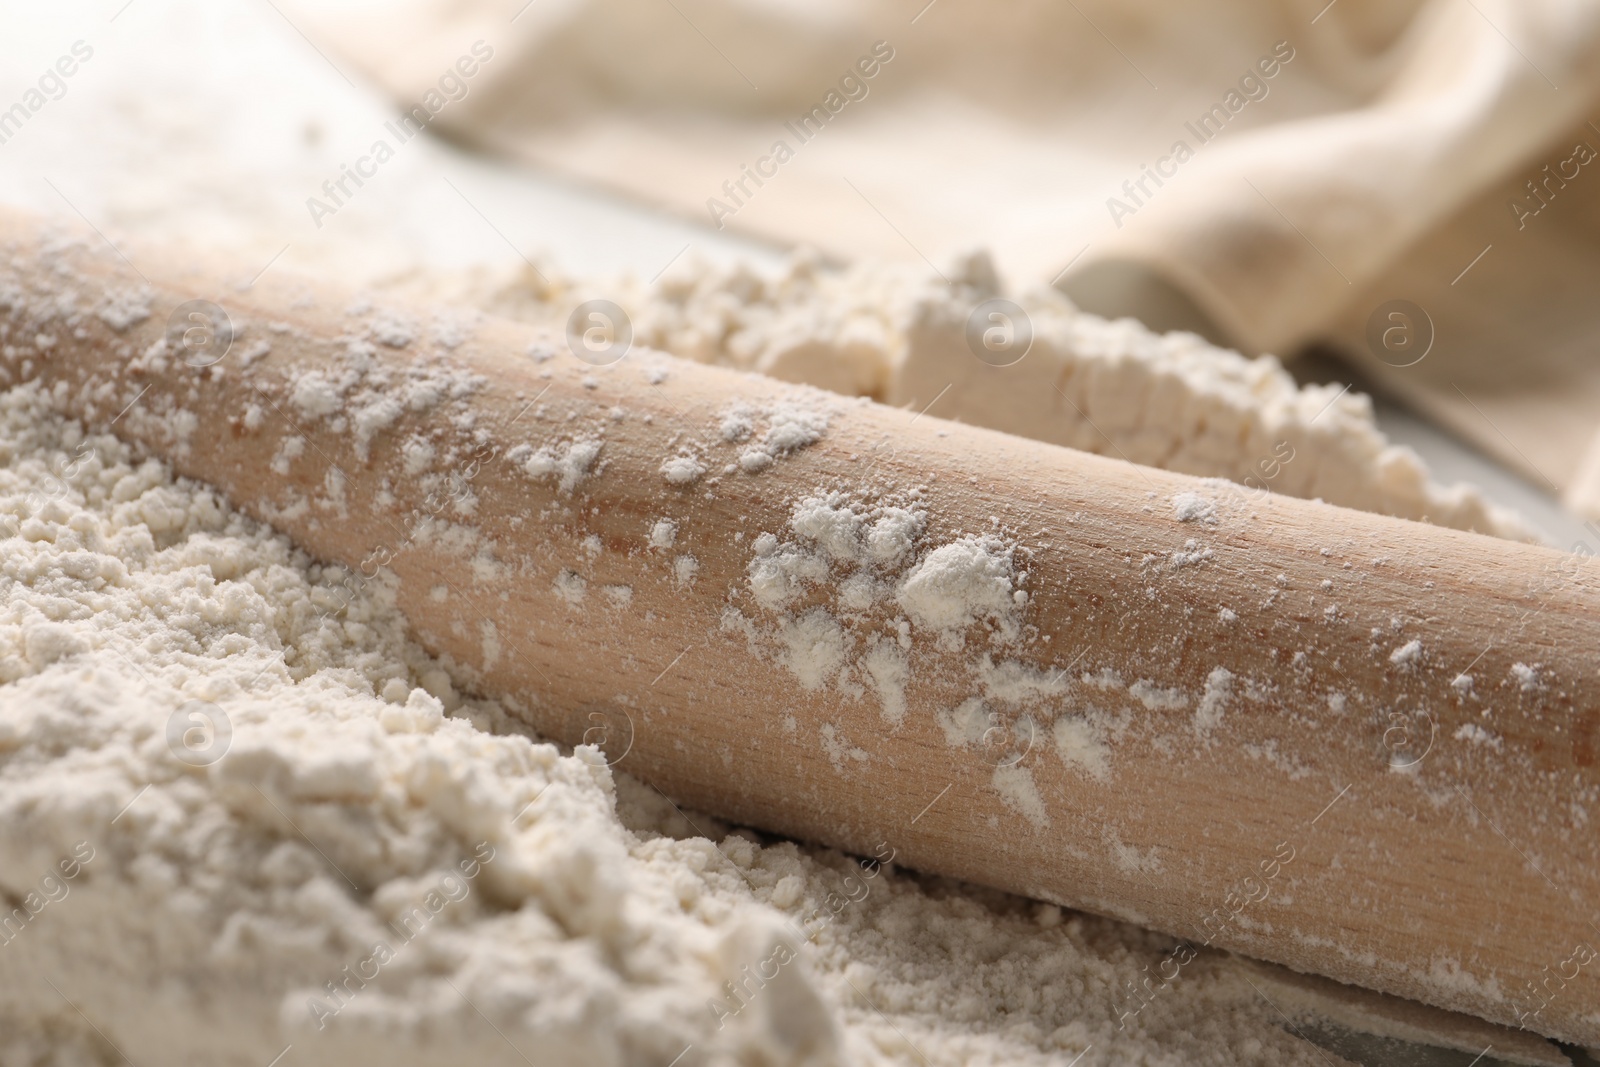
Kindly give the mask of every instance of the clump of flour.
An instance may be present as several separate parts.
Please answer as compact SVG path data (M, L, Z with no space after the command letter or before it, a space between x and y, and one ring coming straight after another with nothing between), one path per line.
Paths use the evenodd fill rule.
M288 392L289 408L301 419L351 437L361 458L366 459L376 438L406 413L435 411L472 396L484 389L484 378L453 366L439 351L419 352L409 366L399 370L378 359L376 347L363 336L345 336L325 367L298 374ZM385 333L390 342L398 335Z
M909 555L927 519L916 500L872 505L837 491L805 497L794 505L785 538L769 531L755 537L747 570L747 591L756 608L775 619L772 633L782 660L806 688L817 689L831 683L855 698L870 690L877 695L887 720L894 721L905 714L904 685L908 677L899 619L880 620L874 611L891 600L900 565ZM797 613L791 609L797 602L821 598L824 602Z
M1218 667L1209 672L1202 696L1194 716L1194 730L1201 738L1207 738L1222 722L1235 691L1236 676L1226 668Z
M1209 525L1217 525L1216 503L1212 500L1193 492L1186 492L1175 495L1172 499L1175 518L1180 522L1199 522Z
M536 450L527 445L520 445L509 452L506 457L531 477L554 481L561 493L570 494L592 474L597 471L597 463L604 443L594 438L583 438L540 447Z
M933 550L909 572L896 589L896 600L916 626L936 632L947 642L958 644L967 629L983 620L994 624L999 639L1015 640L1020 628L1020 606L1026 602L1026 594L1014 588L1013 550L994 536L967 536Z
M825 408L795 399L788 399L759 408L741 402L731 406L720 417L718 429L723 443L742 445L737 462L740 469L749 474L759 473L771 467L775 461L821 440L831 419ZM758 426L766 426L758 435Z
M683 486L692 485L706 473L707 467L691 454L681 454L669 458L662 463L661 472L669 484L675 486Z
M1041 830L1050 822L1026 758L1037 746L1042 757L1052 749L1046 735L1054 729L1058 754L1067 767L1101 781L1110 776L1111 760L1102 725L1076 707L1065 667L1042 671L1017 659L1026 644L1027 572L1019 567L1019 547L996 533L934 539L919 490L897 499L873 499L839 490L811 494L795 502L783 531L762 533L753 540L743 593L757 615L753 619L731 604L723 615L723 628L740 633L787 668L804 690L833 692L847 700L874 699L885 723L893 729L906 719L914 656L946 664L938 681L968 692L967 698L934 713L948 743L956 749L999 745L991 787L1002 801ZM1167 708L1185 700L1181 694L1141 682L1140 698ZM829 757L836 770L848 774L852 765Z
M819 688L833 681L848 696L876 693L888 720L897 721L904 711L904 685L909 675L905 657L916 635L926 634L947 648L960 649L972 627L988 626L994 643L1014 642L1020 634L1020 615L1027 595L1018 588L1012 548L996 536L964 536L920 553L928 520L918 497L872 503L836 490L803 498L794 505L784 537L768 531L754 538L746 591L757 608L776 619L775 635L784 661L807 688ZM822 600L797 614L792 606Z

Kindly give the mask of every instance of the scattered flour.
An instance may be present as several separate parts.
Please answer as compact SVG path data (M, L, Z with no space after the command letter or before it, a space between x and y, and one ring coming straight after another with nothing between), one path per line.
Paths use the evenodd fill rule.
M1423 651L1421 640L1414 639L1394 649L1389 656L1389 663L1403 669L1413 669L1421 662Z
M405 348L414 340L416 333L415 323L398 312L386 308L378 310L373 316L368 327L371 337L376 341L388 347L399 349Z
M998 537L966 535L934 547L923 546L927 515L914 501L869 503L839 491L805 497L794 504L784 535L764 532L753 540L745 590L756 607L776 622L772 632L783 661L808 689L831 684L849 696L875 693L887 721L898 722L905 712L904 688L911 675L904 655L918 635L926 635L946 650L963 648L969 631L982 626L996 648L1018 640L1026 594L1017 587L1021 577L1014 569L1014 549ZM820 596L829 602L791 615L791 605ZM973 662L974 679L982 668L987 659Z
M417 352L410 366L401 371L375 361L376 348L362 336L346 336L325 367L297 375L288 397L291 408L302 418L351 437L359 455L365 460L375 439L407 412L433 411L470 397L484 389L485 379L452 366L439 351ZM407 455L408 462L422 463L425 453L415 449ZM243 324L235 324L235 338L248 330ZM146 359L166 358L163 352L146 353ZM251 350L264 354L270 347L263 344ZM429 463L436 457L426 456Z
M848 743L834 724L824 724L821 729L824 750L836 772L844 773L851 764L864 765L870 762L870 755L866 750Z
M840 625L824 608L813 608L796 617L783 617L778 623L778 640L783 650L782 660L805 689L819 690L843 675L846 669L849 639Z
M1092 674L1086 672L1082 677L1083 684L1105 691L1120 690L1126 688L1126 683L1118 672L1110 668L1102 668L1101 670Z
M1035 334L1028 358L996 375L973 358L965 339L966 321L974 301L1003 294L992 266L980 252L939 273L917 265L866 262L841 270L824 269L814 253L798 252L785 268L766 276L743 264L719 267L687 255L651 286L623 278L608 287L633 316L635 343L701 362L716 363L918 410L942 396L936 415L1153 466L1267 488L1279 493L1514 538L1532 538L1527 526L1468 486L1441 487L1412 449L1391 445L1377 427L1370 399L1335 385L1299 386L1274 356L1250 359L1189 334L1155 334L1133 320L1108 321L1080 311L1058 292L1047 289L1016 294ZM558 331L571 307L553 296L569 290L524 273L513 279L485 277L459 296L482 307ZM755 413L730 411L718 423L725 440L755 441L738 461L743 470L762 471L781 450L821 429L806 419L775 418L766 438L758 440ZM1172 501L1178 521L1213 524L1204 498L1184 499Z
M1110 750L1095 730L1082 720L1064 717L1055 722L1053 729L1056 751L1065 764L1079 768L1097 780L1106 781L1110 775Z
M572 570L562 570L553 583L556 594L569 605L575 607L579 606L584 602L587 592L587 580Z
M1130 686L1128 691L1147 709L1153 711L1179 711L1188 707L1189 699L1180 689L1162 688L1150 680L1140 679Z
M1039 829L1047 828L1051 823L1043 801L1029 769L1019 764L1001 764L994 769L992 786L1007 805L1015 809Z
M1519 662L1515 662L1510 669L1511 678L1523 693L1534 692L1541 688L1541 680L1538 665L1529 665Z
M1224 667L1216 667L1209 673L1202 696L1194 717L1195 732L1203 738L1207 737L1221 722L1234 693L1235 675Z
M706 472L706 467L694 457L689 455L679 455L670 458L663 462L661 471L669 484L676 486L686 486L697 482Z
M757 418L767 421L767 428L763 436L740 453L737 464L744 472L752 474L766 470L777 460L821 440L831 418L821 405L811 405L793 400L785 400L757 412L745 405L736 406L723 415L719 426L724 442L741 442L751 438Z
M596 470L596 464L602 449L602 442L596 439L586 438L541 447L535 450L525 444L508 452L508 458L531 477L555 481L561 493L570 494Z
M1018 635L1022 602L1014 585L1012 549L993 536L967 536L933 550L910 571L896 590L896 600L914 624L937 633L948 644L959 645L969 627L984 621L994 624L997 639L1012 640Z
M905 690L910 678L909 666L903 652L894 640L876 634L861 663L867 679L879 702L882 715L886 722L892 726L903 720L907 711Z
M1173 571L1187 567L1199 565L1215 558L1214 550L1203 545L1195 539L1188 539L1182 549L1173 551L1168 558Z
M913 680L910 658L920 646L958 664L944 682L971 694L933 715L951 748L980 748L996 768L990 784L1000 800L1038 830L1051 824L1028 760L1056 752L1065 766L1099 781L1110 776L1110 751L1101 728L1074 707L1067 667L1044 670L1007 657L1021 650L1028 599L1014 544L995 534L957 536L941 544L929 541L925 509L915 501L872 501L837 490L803 497L793 504L784 530L762 533L753 540L743 590L759 617L752 619L730 604L723 616L723 628L742 633L754 649L765 649L809 691L834 693L846 701L873 698L890 729L905 721L908 705L906 691ZM1187 707L1184 695L1142 681L1134 695L1151 707ZM733 436L749 432L739 411L724 418L724 433ZM825 736L821 745L840 774L849 769Z
M947 742L951 747L964 747L980 744L991 723L981 698L972 697L949 709L942 709L936 713L936 720L945 734Z
M1476 724L1472 723L1464 723L1452 734L1455 739L1468 741L1474 744L1489 747L1498 751L1502 745L1501 738L1493 734Z
M150 315L149 294L136 288L109 292L94 313L113 330L120 333L147 319Z

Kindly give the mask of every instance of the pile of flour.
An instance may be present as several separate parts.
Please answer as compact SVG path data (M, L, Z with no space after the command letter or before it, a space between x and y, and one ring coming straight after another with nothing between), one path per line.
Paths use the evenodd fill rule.
M585 747L569 755L526 734L512 708L462 697L445 665L412 646L381 582L365 583L345 611L341 570L316 565L280 536L110 436L86 436L25 385L0 397L0 803L0 1064L196 1062L228 1064L475 1061L514 1064L1019 1064L1082 1063L1327 1063L1327 1055L1295 1039L1229 956L1204 952L1151 1004L1140 995L1173 942L1131 927L895 869L890 851L862 860L735 831L673 804ZM906 517L884 510L871 528L888 554Z
M830 270L813 253L800 251L781 269L764 273L747 264L715 266L688 253L649 285L626 278L573 281L548 268L443 280L424 275L403 281L420 296L445 291L466 302L546 328L551 345L563 346L567 314L583 300L609 298L629 317L634 342L691 360L726 365L1124 460L1196 475L1227 478L1251 488L1515 539L1536 539L1527 524L1468 485L1438 485L1414 450L1391 444L1378 428L1370 399L1339 386L1299 385L1274 356L1250 359L1187 333L1156 334L1134 320L1109 321L1081 311L1050 287L1010 294L984 251L966 253L940 271L924 265L866 262ZM981 318L979 334L991 324L982 309L997 298L1011 303L1009 329L1031 332L1031 342L988 362L975 353L971 320Z

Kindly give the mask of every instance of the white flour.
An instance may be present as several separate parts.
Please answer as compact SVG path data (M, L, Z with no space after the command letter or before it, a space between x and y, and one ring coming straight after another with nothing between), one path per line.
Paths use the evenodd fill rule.
M1156 335L1130 319L1111 322L1079 312L1053 289L1017 294L1034 337L1026 355L1010 366L988 366L974 355L966 340L967 319L980 300L1005 294L985 253L969 253L938 275L925 268L874 262L831 271L802 251L781 271L765 276L744 265L718 269L687 254L651 286L624 279L605 284L549 283L547 275L477 276L462 298L505 315L544 326L557 345L574 291L606 291L633 318L635 342L693 360L723 364L1135 462L1244 484L1254 495L1269 491L1517 539L1534 536L1518 517L1493 506L1471 486L1439 486L1412 450L1391 445L1377 428L1370 399L1332 386L1299 386L1275 358L1249 359L1188 334ZM740 462L755 471L806 425L775 422L773 432ZM1179 519L1210 524L1203 499L1173 501ZM722 426L731 441L752 431L742 413L730 412ZM447 283L413 281L418 296Z
M887 728L899 725L908 713L907 688L915 671L955 696L933 712L951 748L981 750L994 766L988 787L1041 831L1051 824L1026 758L1035 740L1053 734L1057 754L1069 769L1103 780L1111 770L1106 714L1069 696L1071 663L1033 668L1015 656L1049 661L1052 651L1025 622L1028 595L1018 547L999 533L930 537L920 488L899 499L868 500L837 491L805 497L794 504L785 531L761 533L753 542L744 590L735 590L722 618L723 629L744 635L751 648L774 657L809 691L831 690L841 702L874 699ZM846 751L833 725L823 725L824 749L837 773L868 762L867 752ZM1187 706L1185 695L1142 679L1131 693L1148 708ZM935 674L936 655L911 659L920 652L965 654L945 661L957 665ZM737 605L742 595L753 605L749 616Z
M1170 947L1165 937L784 842L764 846L698 815L687 816L586 748L569 757L522 734L505 708L460 697L448 672L409 643L381 582L363 584L341 616L340 570L316 566L280 537L108 436L86 438L24 387L0 397L0 683L0 878L12 916L0 944L0 1064L57 1064L132 1061L266 1065L292 1045L283 1062L634 1064L999 1064L1096 1063L1324 1063L1322 1055L1284 1032L1229 958L1204 952L1156 1009L1134 1012L1131 988ZM994 543L964 539L930 571L937 549L901 585L918 618L937 630L979 620L1003 641L1012 577ZM894 567L917 535L915 508L888 506L867 514L821 504L801 513L829 557ZM794 623L820 632L803 661L820 681L839 668L826 649L831 621ZM1055 743L1093 772L1104 753L1062 719ZM1025 813L1038 809L1031 783L1000 767L996 787ZM1016 699L1029 680L991 666L988 698ZM881 690L901 685L893 657L859 661ZM840 761L861 761L864 749L835 736Z

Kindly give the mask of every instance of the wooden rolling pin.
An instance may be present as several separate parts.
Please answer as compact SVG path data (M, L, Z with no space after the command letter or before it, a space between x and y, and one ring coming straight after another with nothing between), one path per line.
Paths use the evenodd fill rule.
M91 235L45 236L32 220L6 217L0 279L0 385L40 379L64 412L142 444L348 572L343 588L390 582L416 636L483 694L513 699L539 731L569 743L600 743L613 761L684 804L730 820L1148 925L1183 939L1124 1010L1133 1015L1206 943L1572 1041L1600 1045L1599 815L1600 609L1594 565L1578 556L1198 480L611 344L621 339L587 308L567 341L503 320L374 306L274 272L249 289L179 256L131 251L137 270Z

